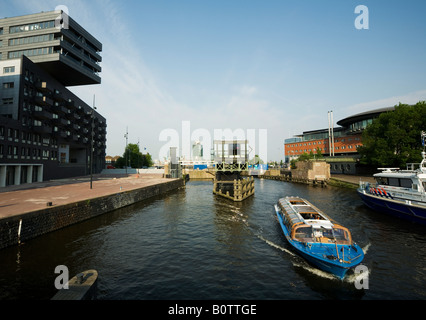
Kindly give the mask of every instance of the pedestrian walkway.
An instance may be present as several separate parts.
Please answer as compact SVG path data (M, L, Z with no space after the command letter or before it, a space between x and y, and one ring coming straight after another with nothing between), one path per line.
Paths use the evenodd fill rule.
M0 219L34 211L46 208L51 205L54 206L63 205L91 199L122 192L141 188L170 181L171 179L163 178L161 174L128 175L94 175L92 181L92 189L90 189L90 176L35 183L18 186L12 186L4 188L0 188Z
M366 176L350 175L336 174L332 174L331 177L333 179L349 183L356 185L359 185L359 182L362 181L371 183L375 183L375 179L371 176Z

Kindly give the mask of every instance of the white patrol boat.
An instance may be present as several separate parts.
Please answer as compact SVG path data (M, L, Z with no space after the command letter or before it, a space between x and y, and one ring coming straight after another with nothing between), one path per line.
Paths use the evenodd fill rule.
M389 214L412 221L417 223L426 224L426 152L422 151L423 161L419 164L407 164L407 170L401 170L398 168L379 168L383 172L373 175L376 180L375 186L365 182L360 181L360 186L357 190L358 194L366 205L374 210ZM425 148L426 133L422 131L422 144Z

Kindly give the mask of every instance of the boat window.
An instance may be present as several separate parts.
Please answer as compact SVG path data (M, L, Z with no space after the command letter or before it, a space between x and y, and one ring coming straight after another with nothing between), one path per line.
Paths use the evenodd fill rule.
M342 228L333 228L333 232L331 229L323 229L322 234L323 237L328 239L333 242L335 240L336 240L338 244L348 244L350 241L350 236L348 231Z
M388 178L384 177L377 177L376 180L378 184L383 185L389 185L389 183Z
M348 241L348 232L346 230L337 228L336 230L336 228L332 231L334 231L334 235L337 241Z
M389 181L389 185L391 186L395 186L399 187L400 185L399 183L399 179L397 178L389 178L388 181Z
M412 188L412 183L411 179L400 179L400 181L401 187L408 188Z
M423 186L423 188L426 192L426 182L422 182Z
M295 230L294 239L298 240L302 240L302 238L305 242L307 238L308 239L312 238L312 227L308 226L301 226Z

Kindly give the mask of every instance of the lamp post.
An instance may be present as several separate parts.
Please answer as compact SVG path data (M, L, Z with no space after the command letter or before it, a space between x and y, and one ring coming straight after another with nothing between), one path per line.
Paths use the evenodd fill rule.
M91 146L90 165L90 189L94 188L93 187L93 155L94 137L94 114L96 109L95 104L95 96L94 94L93 103L92 113L91 116L92 120L91 125Z
M128 151L127 153L128 139L128 127L126 127L126 134L124 136L126 139L125 157L125 171L127 177L127 161L128 155L127 157Z

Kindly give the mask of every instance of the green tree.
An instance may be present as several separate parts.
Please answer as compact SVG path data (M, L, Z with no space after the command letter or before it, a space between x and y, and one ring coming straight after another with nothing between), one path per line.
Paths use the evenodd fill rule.
M305 152L296 159L291 160L290 165L291 169L297 169L296 162L302 161L305 161L315 159L324 159L324 157L321 152L320 148L317 148L315 153L312 151L311 150L309 154Z
M122 157L118 158L115 164L116 168L122 168L126 166L130 166L132 168L136 168L149 167L153 165L152 156L149 154L144 155L140 152L138 144L128 144Z
M363 145L357 149L361 156L360 162L363 164L377 166L391 166L404 168L407 163L418 163L422 159L421 154L422 148L420 135L422 131L426 130L426 102L425 101L412 105L400 104L396 106L394 111L383 113L369 125L362 135Z

